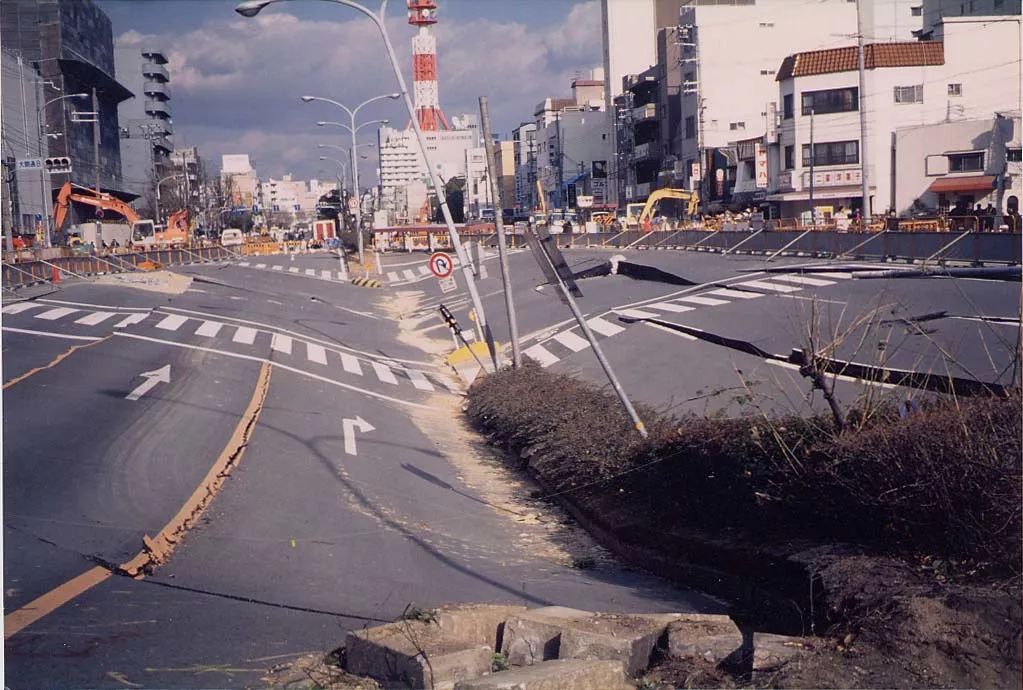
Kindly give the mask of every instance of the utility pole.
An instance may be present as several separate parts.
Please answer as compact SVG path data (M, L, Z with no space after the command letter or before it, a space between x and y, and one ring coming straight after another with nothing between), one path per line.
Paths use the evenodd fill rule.
M498 240L498 248L504 294L513 354L513 366L517 368L521 367L521 355L516 317L514 307L512 289L510 278L503 220L503 206L496 165L496 159L490 126L487 98L482 95L479 99L481 114L482 128L486 152Z
M867 232L867 219L870 203L867 158L867 131L865 101L865 57L862 0L857 0L856 6L857 14L858 62L858 71L860 138L859 152L861 167L861 183L862 205L860 217L860 232Z
M809 175L809 203L811 215L811 223L813 228L816 229L816 212L814 202L814 178L815 156L814 131L814 107L810 108L810 126L809 149L809 164L810 168Z
M564 177L563 173L564 163L564 159L561 128L560 122L562 113L558 110L555 114L557 145L557 161L558 183L556 195L557 203L557 208L561 209L564 205L562 194L563 194Z
M99 148L100 136L99 108L96 89L92 88L92 94L93 126L95 177L95 187L97 198L101 195L100 180L101 173ZM97 215L96 222L96 244L95 251L100 252L103 246L102 233L102 225L101 220Z

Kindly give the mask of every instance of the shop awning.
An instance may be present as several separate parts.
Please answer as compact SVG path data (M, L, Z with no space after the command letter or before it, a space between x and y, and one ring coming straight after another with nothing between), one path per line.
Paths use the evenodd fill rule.
M994 190L995 176L985 175L978 176L945 176L937 178L928 188L930 192L937 193L989 191Z

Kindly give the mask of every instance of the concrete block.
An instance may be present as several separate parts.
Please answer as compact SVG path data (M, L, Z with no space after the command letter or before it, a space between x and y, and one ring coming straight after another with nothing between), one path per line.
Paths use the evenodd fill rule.
M626 682L622 663L618 661L554 660L506 671L475 679L460 682L455 685L455 690L625 690L634 687Z
M621 660L627 674L633 676L645 671L649 665L651 655L660 638L664 635L668 626L678 618L677 614L657 615L637 615L597 614L587 619L567 623L561 634L559 659Z
M426 688L451 688L456 681L477 677L490 672L493 648L487 645L473 645L444 633L437 624L414 621L399 621L394 623L349 633L346 637L347 670L353 674L372 677L388 686Z
M582 620L594 615L590 612L562 607L553 606L533 609L506 619L501 650L506 656L511 665L522 666L558 658L561 633L567 622L574 620Z
M682 614L679 619L668 626L668 656L681 659L699 658L712 663L718 663L743 645L742 633L736 625L728 616L711 614Z
M501 636L503 632L505 619L527 612L527 607L519 605L471 604L442 606L437 612L436 616L439 627L448 635L475 645L487 645L496 650L501 648Z
M754 654L753 661L753 671L770 671L778 668L794 658L809 647L801 640L803 638L764 633L755 633L753 637Z

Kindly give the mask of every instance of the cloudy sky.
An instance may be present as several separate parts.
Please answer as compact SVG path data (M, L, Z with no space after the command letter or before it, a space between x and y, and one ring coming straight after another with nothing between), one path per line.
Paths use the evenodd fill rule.
M245 19L233 12L234 0L99 0L99 4L111 19L117 45L158 45L168 54L176 145L199 146L200 155L218 169L221 153L248 153L260 175L277 177L290 172L298 179L332 177L337 166L319 161L317 143L348 144L347 132L339 127L316 127L316 120L345 120L345 112L327 103L300 103L300 95L326 96L352 107L372 96L395 91L397 86L379 35L371 22L356 11L332 3L300 0L270 6L254 19ZM508 137L512 128L532 118L534 106L547 96L568 96L570 79L601 64L600 13L598 0L438 0L440 22L433 27L437 37L441 107L448 116L478 111L478 96L488 96L493 130ZM411 90L411 39L415 30L407 24L404 0L390 0L388 29ZM360 110L359 119L390 118L392 126L405 127L409 119L400 101L382 101ZM359 167L362 176L375 174L375 158ZM360 132L361 141L375 141L375 129L368 127ZM377 0L364 0L374 8Z

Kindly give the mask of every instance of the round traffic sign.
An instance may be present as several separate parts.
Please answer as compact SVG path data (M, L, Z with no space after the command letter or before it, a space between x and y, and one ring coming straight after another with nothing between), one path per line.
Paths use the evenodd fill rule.
M431 271L437 278L442 279L449 277L453 273L454 267L454 263L451 256L443 252L436 252L430 256L429 263L429 267Z
M94 213L96 219L103 219L104 217L104 212L102 208L96 208L95 213L95 215Z

